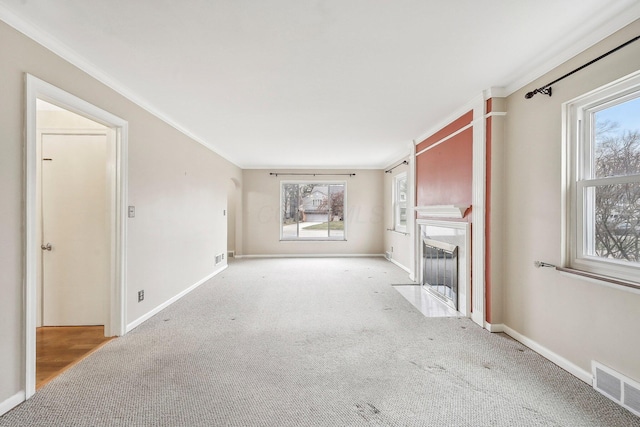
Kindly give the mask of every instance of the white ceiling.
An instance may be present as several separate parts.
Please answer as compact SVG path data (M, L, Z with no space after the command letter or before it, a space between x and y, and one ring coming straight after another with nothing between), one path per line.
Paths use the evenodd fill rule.
M638 0L185 0L0 0L0 17L241 167L247 168L306 167L335 168L383 168L408 153L411 141L433 128L487 88L504 87L510 93L639 16Z

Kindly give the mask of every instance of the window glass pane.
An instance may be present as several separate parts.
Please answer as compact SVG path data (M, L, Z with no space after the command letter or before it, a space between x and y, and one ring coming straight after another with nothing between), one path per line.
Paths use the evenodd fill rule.
M621 176L635 174L640 174L640 98L636 98L595 113L594 148L594 168L593 177L598 178L613 176Z
M586 249L588 255L632 262L640 262L640 182L611 185L605 185L587 188L585 192L587 206L591 205L591 212L587 211L585 217L586 231ZM590 204L589 200L595 199L595 203Z
M299 213L299 188L298 184L282 184L282 234L283 238L294 238L298 236L298 222L300 214Z
M406 227L407 213L407 181L406 177L402 177L404 178L398 180L397 196L398 196L397 200L398 212L397 225L401 227Z
M326 231L320 226L325 220L326 213L327 185L299 184L299 189L301 204L299 208L299 233L297 237L305 238L322 237L327 237Z
M344 237L344 187L343 183L338 185L330 185L329 198L330 205L329 214L329 235L332 237Z
M283 183L281 188L282 194L282 211L281 215L282 221L282 239L286 240L297 239L327 239L344 238L344 204L345 184L311 183Z

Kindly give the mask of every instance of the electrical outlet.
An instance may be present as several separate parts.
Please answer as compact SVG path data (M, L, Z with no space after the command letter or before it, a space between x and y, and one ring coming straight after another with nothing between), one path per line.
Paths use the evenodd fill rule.
M135 216L135 206L128 206L128 217L130 218L134 218Z
M144 290L140 290L139 292L138 290L138 302L142 302L144 299Z

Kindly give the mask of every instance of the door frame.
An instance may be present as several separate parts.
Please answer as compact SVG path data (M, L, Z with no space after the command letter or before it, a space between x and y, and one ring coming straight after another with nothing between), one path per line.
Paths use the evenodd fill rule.
M39 193L40 172L38 166L38 149L36 115L36 102L38 98L97 122L113 130L114 135L115 161L110 166L113 176L114 190L111 197L111 236L109 293L110 297L108 322L105 326L105 336L124 336L126 323L125 318L126 309L124 296L126 287L126 233L128 142L128 122L32 75L25 74L26 97L25 104L25 179L24 287L25 391L27 399L35 394L36 371L37 277L41 239L38 230L37 221L39 217L37 198Z

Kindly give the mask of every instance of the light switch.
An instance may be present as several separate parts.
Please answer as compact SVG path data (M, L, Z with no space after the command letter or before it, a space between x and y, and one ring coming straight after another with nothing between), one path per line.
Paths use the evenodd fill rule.
M135 216L135 206L128 206L128 217L130 218L134 218Z

